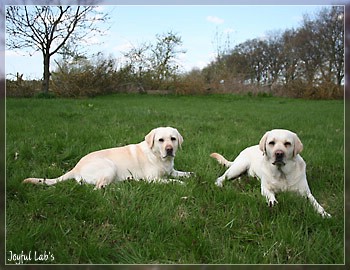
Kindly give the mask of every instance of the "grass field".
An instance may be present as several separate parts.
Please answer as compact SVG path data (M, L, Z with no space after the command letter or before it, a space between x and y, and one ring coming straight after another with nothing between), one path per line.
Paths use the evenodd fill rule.
M343 264L344 260L344 112L343 101L313 101L266 97L237 96L233 95L189 96L116 95L87 99L74 100L62 99L7 99L6 162L6 263L13 264L12 254L23 254L23 263L76 264ZM55 177L72 168L83 155L95 150L140 142L151 129L158 126L174 126L181 132L184 138L184 143L175 160L175 169L195 172L197 174L186 181L186 185L170 184L148 184L144 182L122 182L113 184L102 190L93 190L93 186L76 184L73 180L49 187L28 185L20 183L24 178L32 176ZM265 131L275 128L285 128L297 132L304 145L303 157L307 164L308 182L314 196L333 217L329 219L322 219L305 199L291 193L277 194L278 205L270 209L261 195L259 182L252 178L244 177L236 181L227 181L223 188L215 187L214 180L226 170L209 157L210 152L217 151L232 160L244 147L258 143Z

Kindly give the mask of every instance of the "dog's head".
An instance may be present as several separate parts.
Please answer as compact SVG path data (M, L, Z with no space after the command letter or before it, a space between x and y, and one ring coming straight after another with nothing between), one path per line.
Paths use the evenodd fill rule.
M160 128L153 129L150 133L145 136L145 140L150 148L151 148L154 154L162 159L170 159L174 158L177 150L181 145L183 141L183 138L176 128L168 127L158 127Z
M300 140L296 134L288 130L279 129L275 129L265 133L265 134L261 139L259 145L260 149L268 159L272 161L272 164L280 167L285 165L287 160L293 159L297 155L303 150L303 145Z

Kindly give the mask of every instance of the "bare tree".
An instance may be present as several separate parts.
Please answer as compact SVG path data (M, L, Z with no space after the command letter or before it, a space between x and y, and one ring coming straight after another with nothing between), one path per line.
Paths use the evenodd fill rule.
M102 34L101 23L105 22L109 19L108 15L98 11L97 6L8 6L6 9L6 32L8 36L6 42L6 46L10 49L18 50L19 49L29 48L33 50L31 53L38 51L42 52L43 60L43 79L42 88L43 92L47 93L49 89L50 73L50 60L53 55L60 52L62 48L69 43L72 48L72 44L76 45L80 42L86 41L91 37L97 33Z
M282 35L282 42L281 65L281 78L284 83L287 84L291 82L296 79L297 75L297 69L298 57L296 52L298 47L297 43L296 45L296 40L297 30L293 29L290 29L285 31Z
M156 36L157 40L156 44L152 50L152 54L151 63L154 68L156 80L157 80L159 85L164 81L168 80L176 76L179 66L176 60L178 54L182 54L186 52L186 51L180 48L183 43L180 36L170 31L170 32L160 35Z
M340 86L342 83L344 76L344 21L345 13L344 7L340 6L334 6L329 9L322 9L318 15L317 20L317 29L316 29L320 43L320 47L321 55L323 55L323 61L321 66L320 64L320 71L321 71L323 80L333 82Z
M141 44L139 47L134 47L123 55L127 60L127 64L133 75L138 77L139 83L142 84L141 81L145 84L145 80L152 82L152 87L160 88L164 82L174 80L178 74L180 68L177 61L178 55L187 52L181 48L182 44L182 41L180 36L171 31L160 35L156 34L156 44L146 43Z

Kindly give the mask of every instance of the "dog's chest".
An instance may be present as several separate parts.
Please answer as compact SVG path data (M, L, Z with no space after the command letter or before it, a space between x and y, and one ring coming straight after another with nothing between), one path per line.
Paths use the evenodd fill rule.
M272 190L275 192L283 192L289 190L291 182L287 175L284 171L280 169L275 169L272 174L268 177L264 181L268 187L268 189Z
M289 186L289 182L287 177L285 173L281 170L278 169L273 176L274 180L275 179L274 183L275 181L276 188L280 190L280 191L284 191L288 190Z
M146 175L150 176L150 175L154 178L161 178L166 176L171 173L173 167L173 163L170 161L161 162L157 160L153 163L151 163L144 167L144 171Z

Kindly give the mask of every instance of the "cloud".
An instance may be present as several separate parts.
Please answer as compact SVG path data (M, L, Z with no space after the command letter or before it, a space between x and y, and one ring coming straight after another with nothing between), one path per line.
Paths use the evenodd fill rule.
M220 24L224 23L224 20L218 17L214 16L207 16L206 19L208 21L215 24Z

